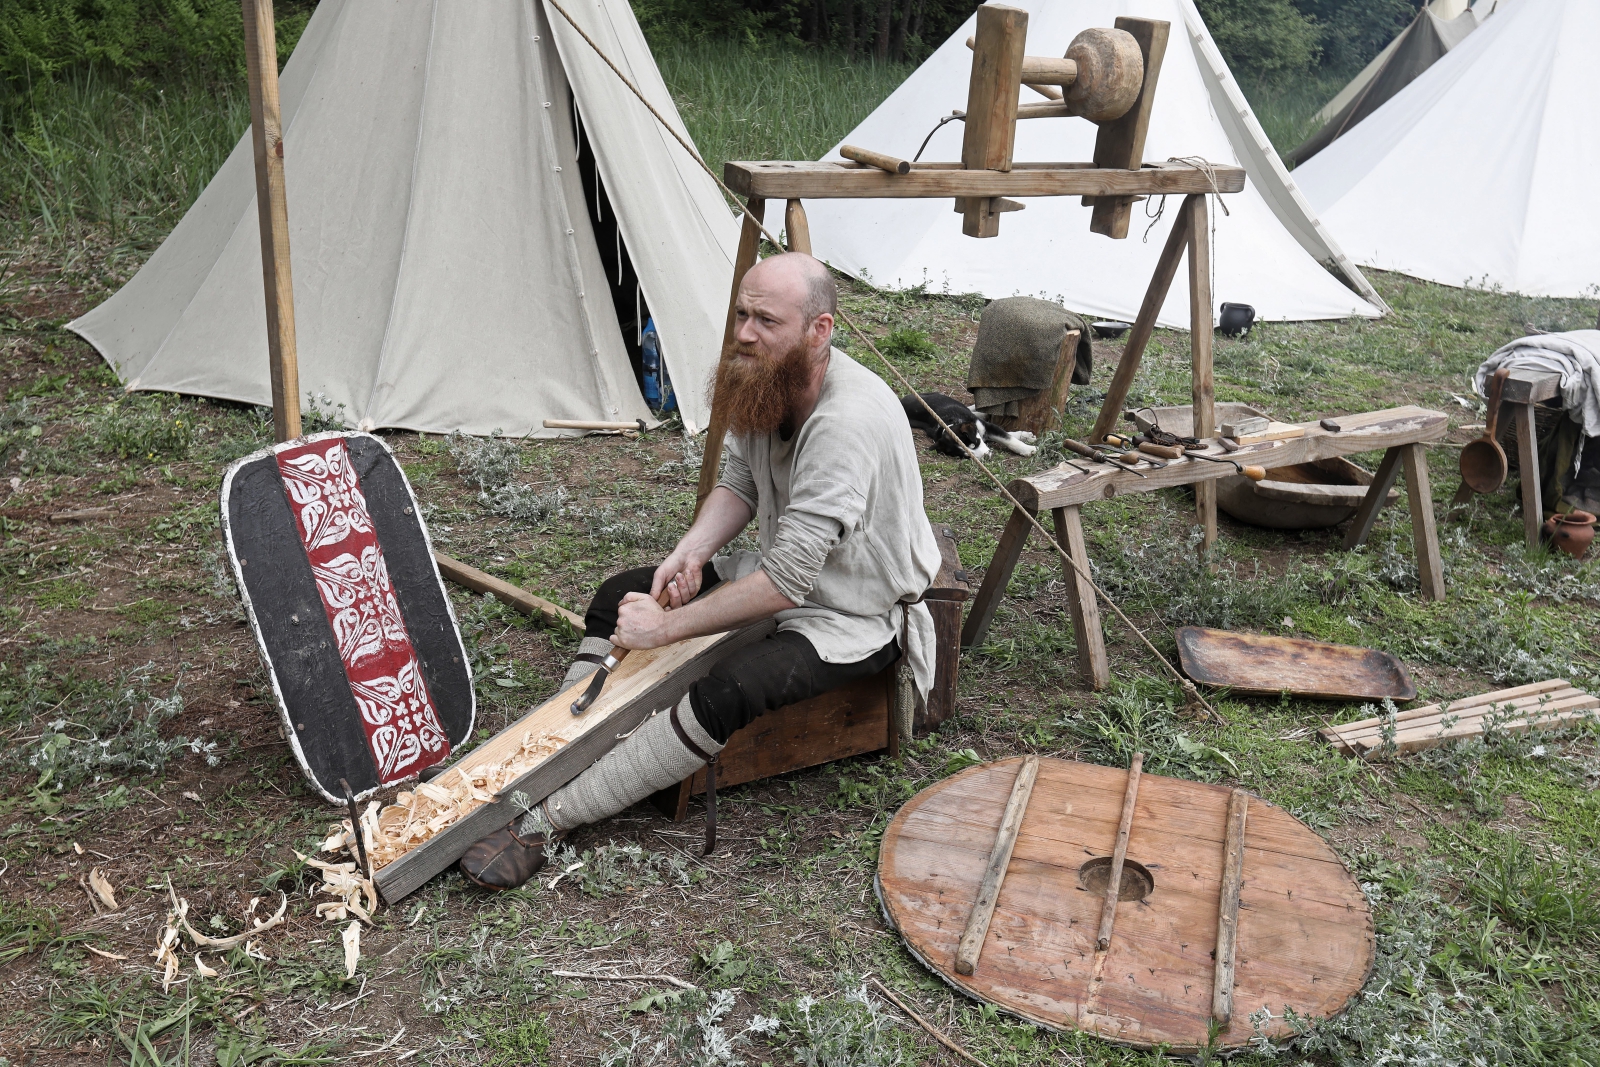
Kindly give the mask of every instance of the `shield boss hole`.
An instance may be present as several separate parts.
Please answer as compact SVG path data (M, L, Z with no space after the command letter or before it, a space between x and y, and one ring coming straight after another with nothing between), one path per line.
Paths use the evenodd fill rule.
M1154 880L1149 870L1133 860L1125 858L1118 890L1118 901L1139 901L1148 896L1154 889ZM1085 862L1079 869L1078 876L1079 888L1103 897L1109 881L1112 862L1111 857L1097 857Z

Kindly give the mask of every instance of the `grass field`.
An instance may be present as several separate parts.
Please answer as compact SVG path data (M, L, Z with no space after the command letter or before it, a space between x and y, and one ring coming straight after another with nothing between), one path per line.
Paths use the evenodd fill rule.
M573 836L567 876L492 896L448 873L375 918L356 978L345 980L338 927L314 917L316 878L291 850L313 851L336 814L308 791L280 734L275 703L221 556L216 499L226 463L271 441L264 410L169 395L125 395L95 353L60 327L130 276L226 154L243 120L237 97L141 96L90 84L66 90L0 141L0 728L0 1064L734 1064L888 1065L959 1062L874 995L851 996L872 973L988 1065L1157 1064L1163 1056L1036 1029L956 995L910 958L880 918L870 890L880 834L891 813L915 792L973 762L1028 752L1122 766L1139 749L1150 773L1241 785L1324 834L1363 885L1377 921L1377 966L1363 993L1334 1021L1309 1021L1291 1050L1249 1049L1233 1063L1600 1065L1600 730L1475 739L1416 756L1352 762L1318 742L1316 727L1369 714L1358 706L1216 695L1225 725L1197 720L1128 631L1108 623L1114 686L1096 694L1078 682L1058 563L1036 545L1024 557L985 645L962 658L958 717L893 760L864 758L725 792L719 852L698 856L699 818L673 826L643 807ZM1386 510L1367 549L1341 552L1338 531L1279 534L1224 522L1212 569L1193 557L1189 502L1177 491L1104 501L1084 511L1097 578L1170 656L1173 625L1199 623L1373 645L1401 656L1428 701L1554 676L1600 686L1600 564L1524 550L1513 484L1447 515L1460 427L1481 417L1452 400L1484 353L1527 330L1591 323L1595 304L1459 290L1377 275L1395 314L1374 322L1271 324L1217 346L1218 399L1252 401L1283 419L1415 403L1450 412L1455 429L1429 453L1450 596L1440 604L1419 598L1405 509ZM492 446L389 433L442 549L577 609L608 572L660 559L691 512L699 445L672 435ZM895 71L700 46L660 57L707 157L817 155L894 84ZM452 589L475 669L483 739L553 692L576 639ZM883 291L844 282L843 300L921 387L960 394L981 300ZM930 517L954 527L975 580L993 550L1006 510L976 471L920 445ZM169 880L197 927L219 936L237 931L253 896L269 913L284 892L290 920L249 954L182 955L178 980L165 990L150 955L165 921ZM1162 330L1147 354L1134 402L1183 402L1188 396L1187 335ZM530 520L497 515L481 485L564 489L584 506ZM1071 400L1067 429L1086 431L1118 350L1097 343L1094 381ZM561 977L554 971L672 975L699 988ZM115 885L119 909L102 915L82 883L96 867ZM1004 476L1045 467L1044 456L996 460Z

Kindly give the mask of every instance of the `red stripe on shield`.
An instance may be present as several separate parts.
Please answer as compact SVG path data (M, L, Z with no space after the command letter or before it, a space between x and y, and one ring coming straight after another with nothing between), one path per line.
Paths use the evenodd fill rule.
M451 748L431 700L389 577L367 505L343 439L334 437L277 452L277 465L359 713L381 784L390 784L445 759Z

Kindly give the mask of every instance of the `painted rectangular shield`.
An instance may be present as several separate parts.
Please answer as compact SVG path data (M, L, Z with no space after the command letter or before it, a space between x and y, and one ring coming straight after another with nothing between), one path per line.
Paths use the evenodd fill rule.
M359 798L447 760L452 749L469 739L475 719L475 699L468 659L410 483L386 445L372 434L335 432L310 435L249 455L230 466L222 485L221 512L228 554L293 750L310 782L330 801L343 802L342 778Z

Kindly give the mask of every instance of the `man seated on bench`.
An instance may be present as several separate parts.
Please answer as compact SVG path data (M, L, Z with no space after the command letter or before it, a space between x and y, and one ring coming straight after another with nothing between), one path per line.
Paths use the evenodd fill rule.
M585 637L564 685L589 677L614 646L643 650L776 618L777 632L724 658L673 708L653 715L612 751L521 819L476 843L459 861L465 876L483 887L503 889L519 886L544 866L546 844L687 778L720 752L734 732L761 715L881 671L899 658L903 633L918 692L925 696L932 682L934 634L930 613L918 600L939 573L940 551L925 516L920 471L909 423L896 395L880 379L830 344L837 307L837 290L825 266L807 254L787 253L768 258L748 271L737 294L734 342L723 352L714 384L717 405L729 418L725 469L693 525L662 565L620 572L603 583L585 615ZM760 552L738 551L712 559L754 519L758 522ZM671 610L656 603L665 588Z

